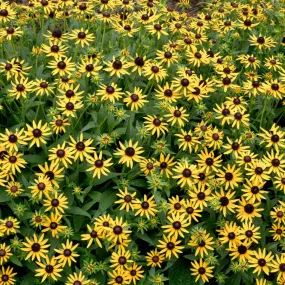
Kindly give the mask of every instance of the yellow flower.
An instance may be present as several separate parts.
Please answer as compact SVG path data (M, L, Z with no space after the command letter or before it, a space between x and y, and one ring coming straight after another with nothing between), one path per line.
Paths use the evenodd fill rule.
M33 261L36 258L40 263L41 258L45 258L45 257L48 252L47 248L51 247L50 246L50 244L47 244L47 243L49 239L44 239L44 234L43 234L38 238L35 233L31 239L27 237L26 236L26 241L28 242L22 242L23 246L25 246L20 249L26 252L28 252L28 254L25 259L26 260L30 258L30 256Z

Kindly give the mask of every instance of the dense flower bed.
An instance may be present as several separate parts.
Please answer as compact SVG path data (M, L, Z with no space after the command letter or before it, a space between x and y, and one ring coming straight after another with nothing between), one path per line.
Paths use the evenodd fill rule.
M284 115L285 77L285 4L281 1L211 1L195 18L185 12L179 13L154 0L95 0L87 2L36 0L25 6L0 2L0 228L0 285L64 284L68 285L129 284L159 285L164 284L259 284L285 284L285 168L285 119ZM181 0L178 4L183 11L189 6L189 0Z

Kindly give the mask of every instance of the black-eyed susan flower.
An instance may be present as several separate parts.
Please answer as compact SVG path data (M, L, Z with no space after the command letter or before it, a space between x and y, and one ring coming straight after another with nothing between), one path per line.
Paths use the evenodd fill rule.
M188 132L182 129L181 130L181 134L176 134L174 135L178 137L179 148L183 150L183 151L188 150L189 153L192 153L192 151L197 152L200 144L200 142L196 136L191 132L193 131L188 131Z
M157 166L159 167L161 176L162 175L165 174L168 179L172 173L170 169L170 168L176 164L175 160L174 162L175 157L171 157L170 154L168 154L165 156L161 151L160 155L158 163L157 161Z
M64 269L61 268L61 264L58 264L54 256L51 258L48 257L46 254L44 262L40 262L38 261L36 262L39 267L40 268L35 269L36 274L34 275L37 276L42 277L41 282L44 282L47 278L52 279L55 281L57 281L61 276L60 272Z
M6 235L15 234L16 234L18 230L20 227L20 223L16 218L10 217L8 217L4 219L0 219L0 233L2 233Z
M47 195L47 198L43 200L43 206L46 207L45 212L48 211L54 210L56 214L64 214L66 208L67 210L68 206L68 201L66 196L62 193L59 196L57 191L52 197L49 195Z
M278 175L274 177L274 181L273 182L276 188L277 189L281 191L283 190L284 194L285 192L285 174L281 173L283 174L279 176L280 175Z
M52 69L52 75L56 75L58 74L61 76L66 76L66 75L70 76L75 70L75 63L72 62L72 58L65 58L59 57L49 63L48 67Z
M284 206L278 206L276 207L272 207L274 208L270 211L270 215L273 220L274 218L274 222L280 224L278 223L283 223L284 225L285 221L285 210ZM279 202L280 204L280 201Z
M68 121L68 118L65 118L60 115L56 115L58 116L53 116L53 121L50 122L51 127L55 134L65 133L66 131L66 127L71 125L70 124Z
M157 163L157 161L153 158L149 158L151 159L142 159L140 163L140 167L142 172L146 175L151 175L153 174L155 170L155 166Z
M254 243L258 244L260 242L257 240L261 239L261 237L259 231L257 231L261 228L256 226L250 222L243 222L242 226L240 228L240 236L241 240L245 240L245 241L250 243Z
M10 61L8 60L5 62L0 63L1 72L6 75L7 80L8 80L14 77L15 75L16 77L19 69L20 69L19 65L15 63L16 59L17 58L14 58Z
M265 209L261 208L257 208L259 207L261 203L259 202L254 203L252 200L250 200L246 201L242 196L241 199L239 202L240 205L237 206L237 216L235 217L241 221L247 221L252 222L252 219L256 217L260 217L262 216L259 212L263 211Z
M277 280L280 280L282 278L284 281L285 277L285 259L284 255L278 256L280 255L276 255L275 258L276 259L272 259L271 264L271 272L275 273L276 272L278 273Z
M93 34L88 32L90 31L89 30L85 30L82 28L80 29L75 29L69 34L69 38L75 40L76 40L75 45L80 44L82 48L86 45L89 46L92 41L94 41L95 38Z
M54 94L54 90L53 92L54 87L50 86L50 84L46 81L42 79L37 79L35 82L34 80L33 91L37 93L35 94L38 96L42 96L44 95L49 96L50 94Z
M110 260L111 266L110 264L111 269L112 267L124 269L124 267L128 266L128 263L132 263L134 261L129 258L131 258L131 254L130 254L129 250L121 249L123 250L118 250L118 252L112 252L111 258Z
M82 160L83 162L84 158L89 158L91 157L90 154L93 153L95 148L91 146L93 139L90 138L84 141L83 137L83 133L80 133L79 139L77 140L75 140L71 135L70 138L71 142L69 144L72 151L74 161L75 161L79 158L81 162Z
M67 98L64 98L64 99L57 101L58 109L59 110L63 112L61 113L67 117L75 117L77 111L83 107L84 105L84 103L80 101L72 101Z
M221 155L215 157L215 155L213 151L210 152L209 153L207 148L205 148L199 155L198 153L199 160L195 160L197 161L201 171L212 171L216 172L220 171L218 170L221 166L222 159L220 159L221 157Z
M50 217L47 216L42 224L43 228L44 227L46 228L42 229L42 232L46 232L50 231L52 235L52 237L58 238L59 237L58 234L62 232L63 232L66 227L67 226L60 225L62 217L63 216L52 212L51 213Z
M0 279L1 285L14 285L16 281L13 277L18 274L15 272L13 272L13 267L8 266L5 270L5 268L6 267L2 266L0 275ZM1 16L0 18L1 20Z
M6 24L4 23L10 22L15 19L16 15L16 11L12 8L12 6L5 2L2 2L0 8L1 11L0 16L0 22Z
M129 140L125 145L119 141L120 148L117 148L117 152L114 153L115 156L119 156L120 158L119 163L124 164L126 163L127 167L133 168L133 163L136 162L140 162L142 158L143 157L139 155L144 152L143 148L138 146L138 142L137 142L133 144L132 140Z
M89 248L92 244L93 242L99 246L101 248L102 248L102 244L100 240L101 239L105 238L104 237L99 231L98 226L95 225L94 224L92 228L91 226L87 224L87 228L88 232L87 234L82 234L81 236L81 240L84 241L88 241L87 248Z
M160 252L156 249L154 250L152 250L146 254L147 265L153 267L157 267L161 268L161 265L162 263L165 259L165 255Z
M130 283L130 280L127 271L123 269L119 268L118 268L110 272L109 270L108 274L110 275L110 282L109 280L108 284L115 285L125 285Z
M42 52L46 54L47 57L53 57L56 59L61 58L65 58L66 56L67 50L68 50L67 46L62 45L64 44L51 42L50 41L49 45L43 44L41 45L42 51Z
M209 278L213 277L213 274L212 274L214 266L209 266L209 264L205 261L202 260L204 259L200 259L198 263L195 259L195 261L191 262L192 268L189 269L193 272L190 274L196 276L195 282L196 282L201 278L203 282L208 282L209 280Z
M220 189L220 193L216 192L212 193L212 199L216 199L220 202L220 206L219 204L218 209L222 212L225 217L229 211L230 212L235 213L236 203L239 200L237 199L233 199L233 198L236 193L236 192L227 191L225 194L225 191L222 189Z
M170 118L166 121L172 126L177 123L178 123L179 127L183 127L185 123L186 122L190 121L186 118L189 117L189 114L186 113L186 109L185 109L182 107L178 108L178 107L171 106L169 109L170 114L166 114L165 117Z
M269 180L270 176L269 177L268 172L266 169L266 165L263 161L259 160L255 159L257 160L253 160L245 169L246 171L246 175L249 175L250 177L250 181L255 181L255 183L262 182L268 180Z
M83 74L87 74L85 75L89 78L91 76L96 78L97 76L98 78L98 73L102 68L102 66L98 65L98 60L91 57L92 58L83 59L81 60L81 64L78 65L78 71Z
M44 144L48 143L47 142L46 140L48 136L52 134L48 125L48 123L44 123L44 125L42 120L40 120L37 124L33 119L32 124L32 126L31 126L27 124L26 123L27 131L25 131L26 139L24 140L29 141L31 141L29 147L30 149L33 145L37 145L35 146L40 147L41 143Z
M103 155L102 150L98 155L95 151L93 154L94 158L90 156L86 158L87 162L93 166L89 168L85 171L92 171L93 173L93 178L96 177L99 179L101 178L101 173L103 176L107 176L110 171L108 168L109 167L114 164L111 162L112 158L111 158L104 160L103 159Z
M33 260L36 258L40 263L41 259L41 258L45 258L45 257L48 252L47 248L51 247L49 246L51 245L46 243L50 240L48 239L44 239L45 237L43 233L39 238L35 233L32 238L25 237L27 242L22 242L23 246L25 246L20 249L28 253L25 259L26 260L30 258Z
M269 276L270 270L271 265L272 267L272 263L271 263L274 257L272 254L272 252L268 252L270 253L266 254L266 249L264 248L263 250L259 248L258 251L253 251L248 261L250 262L249 267L254 267L254 269L253 273L258 273L256 274L260 275L262 271L264 273Z
M142 94L143 92L143 90L137 87L134 87L134 91L132 92L126 91L126 94L129 96L123 100L126 104L127 107L131 106L131 111L135 110L137 111L144 106L145 103L150 102L144 98L148 97L147 96Z
M266 154L268 155L264 156L263 161L265 162L265 166L268 170L268 174L273 173L279 175L279 176L284 172L285 162L284 158L284 154L278 153L274 153L272 149L270 153L267 150Z
M169 84L167 81L163 87L159 85L158 86L157 85L158 89L155 89L155 96L160 100L164 100L170 103L178 102L176 101L181 97L178 91L174 88L173 83Z
M170 214L167 218L170 224L162 226L163 230L164 228L163 232L169 236L174 236L177 240L178 236L181 236L183 239L184 237L184 233L188 233L190 232L186 229L190 224L188 221L185 213L183 214L179 213L175 214L173 212L171 216Z
M254 46L261 50L262 49L270 49L274 47L276 43L271 37L265 37L260 34L257 36L253 34L250 36L249 43L250 41L250 46Z
M124 238L125 240L131 232L131 230L128 230L128 226L127 222L124 222L122 217L118 218L117 216L115 220L109 220L108 222L108 226L105 226L106 234L108 239L112 242L116 244L118 241L121 242L122 242Z
M82 271L79 271L79 273L75 272L71 274L69 274L68 278L67 276L68 281L64 284L68 285L72 285L77 284L86 285L90 284L90 281L85 277L87 276L83 275Z
M194 51L189 50L187 53L187 57L189 64L195 67L200 67L201 64L206 64L206 65L210 63L209 57L205 51L204 50Z
M72 155L71 149L70 147L66 147L66 142L62 142L64 143L61 145L58 144L57 146L49 150L49 152L52 154L49 154L48 159L55 162L55 164L61 163L66 167L64 168L68 168L68 164L70 164L73 162L71 161Z
M265 182L260 182L250 181L249 179L245 179L246 183L243 184L243 188L244 187L242 190L243 194L243 198L244 196L246 200L251 200L254 202L256 201L254 200L261 201L261 199L266 199L266 197L264 195L268 192L263 190L262 189L265 184Z
M25 165L28 163L22 158L23 154L24 153L19 153L14 151L12 152L8 152L7 155L5 155L3 160L0 160L0 164L4 172L11 172L14 176L17 172L21 173L21 168L25 168Z
M0 138L1 144L6 149L9 151L18 151L18 146L23 146L27 144L25 141L25 137L23 133L24 131L24 129L19 129L21 130L16 129L15 132L12 132L7 129L5 129L5 134L3 133L0 134Z
M267 96L282 100L283 96L284 98L285 90L285 84L283 84L280 80L276 79L273 79L269 81L265 81L262 85L262 93Z
M241 239L241 234L240 227L237 226L236 223L232 222L226 222L223 228L219 230L217 230L220 236L219 239L220 240L222 244L228 243L229 247L229 248L236 247L241 243L242 237Z
M210 252L214 250L215 249L211 246L214 245L213 237L211 237L209 233L205 234L201 235L203 236L198 236L192 235L190 240L188 243L189 246L196 248L195 252L195 256L199 255L202 259L203 258L205 254L206 257L209 253Z
M33 227L37 228L41 228L43 222L46 216L47 215L45 215L39 211L35 211L31 219L30 223Z
M193 182L193 178L196 177L197 173L197 170L195 165L190 165L188 161L186 160L182 162L178 162L173 170L177 173L173 177L174 179L178 179L178 180L177 184L183 187L187 184L187 186L192 186Z
M242 139L241 137L235 141L232 140L228 137L227 136L228 144L223 146L223 147L226 151L223 153L227 154L231 154L231 153L235 156L233 157L238 157L249 150L249 146L243 146L242 143Z
M142 201L138 199L134 200L133 205L134 210L136 210L135 215L135 216L139 215L142 216L146 216L149 220L150 218L150 216L155 216L158 211L157 208L156 210L157 205L154 200L154 196L152 195L151 197L147 198L147 194L146 196L145 194Z
M20 78L19 81L16 77L15 79L15 82L11 82L12 87L13 88L8 90L9 94L9 96L14 97L17 99L22 98L27 98L27 94L33 90L33 83L28 81L30 80L27 78Z
M279 147L284 148L285 146L284 141L285 143L285 139L284 137L285 133L281 130L279 129L281 128L274 123L270 129L269 130L265 130L265 129L261 127L260 129L261 129L263 133L259 133L258 136L261 137L261 144L266 144L266 148L269 148L274 147L277 152L279 149Z
M235 165L232 166L228 165L227 166L227 167L224 167L223 166L224 170L219 170L219 173L217 173L218 177L219 177L218 180L219 181L223 184L225 184L225 189L228 190L229 188L233 189L239 185L237 184L243 181L242 174L241 170L237 168L237 170Z
M223 143L223 139L224 135L223 131L219 131L217 127L212 128L214 129L210 129L205 132L205 142L209 148L213 148L214 150L219 149L222 147Z
M104 236L104 238L107 232L108 234L109 227L112 220L112 219L109 214L107 215L102 215L96 218L94 224L98 229L98 232Z
M118 85L112 82L111 85L107 86L103 84L101 84L99 90L98 88L97 94L98 96L102 96L100 101L104 101L108 100L112 103L114 104L117 99L117 101L123 96L123 92L121 92L122 89L116 86Z
M19 195L23 192L24 192L24 191L21 184L19 182L15 181L11 181L6 185L6 189L5 191L10 195L13 197L17 197Z
M0 244L0 265L2 265L8 261L9 259L13 254L11 252L11 248L8 244L6 247L6 243L2 243L4 244Z
M182 208L184 212L185 214L186 212L186 217L190 224L191 222L192 224L192 219L197 222L198 222L198 217L201 217L201 214L199 213L203 212L199 209L199 204L198 204L195 202L188 199L185 199L183 204Z
M123 75L129 75L129 72L127 71L128 67L127 61L124 59L119 60L114 57L116 56L113 56L112 61L106 62L103 63L106 65L107 65L107 67L103 69L111 74L110 75L110 76L114 76L114 75L118 77L119 78Z
M285 236L285 227L281 225L278 224L278 225L273 224L272 227L272 229L268 231L271 233L272 233L273 240L276 241L280 241L282 237L283 239Z
M121 210L125 209L127 213L128 212L130 211L130 208L133 212L134 208L134 199L136 195L136 192L131 193L131 192L127 190L129 189L126 187L125 186L124 191L121 189L119 189L119 193L116 194L120 199L113 203L118 204L120 204L121 205L120 210Z
M202 211L204 208L205 207L207 207L207 202L212 199L211 198L210 193L211 195L211 189L199 189L192 185L192 186L188 191L189 196L191 197L191 201L196 202L199 207Z
M135 284L135 285L137 284L136 282L143 278L144 278L144 274L143 276L144 270L143 271L142 266L140 266L135 263L132 264L132 265L126 268L126 270L128 273L129 280Z
M43 195L44 196L48 196L49 194L52 190L53 189L52 184L50 180L47 175L43 175L36 179L34 180L33 185L28 187L31 191L32 197L34 197L37 199L42 200Z
M247 242L242 242L244 243L240 243L238 246L234 247L228 249L230 252L229 256L230 255L232 259L233 260L237 258L239 259L239 262L245 262L250 258L252 254L252 250L249 249L251 243Z
M69 239L67 239L66 243L61 243L61 249L55 249L55 250L58 254L56 257L56 258L63 268L67 263L70 268L72 262L76 262L76 259L74 259L80 255L75 252L75 250L79 244L77 244L73 245L73 241L69 241Z
M163 122L163 118L162 117L158 118L157 116L153 116L149 115L143 118L147 121L145 121L146 129L150 131L152 135L156 134L158 138L161 134L165 135L165 134L168 130L167 125L169 125L165 122Z
M149 80L153 80L157 82L161 82L163 80L167 77L167 72L165 68L163 68L161 64L157 62L154 61L150 62L151 61L147 62L143 70L143 75Z
M177 259L179 253L182 253L182 249L184 249L184 246L180 245L181 241L176 239L175 236L170 237L168 236L163 235L163 240L158 240L159 244L156 246L161 249L160 252L161 253L165 253L165 257L169 259L174 255Z

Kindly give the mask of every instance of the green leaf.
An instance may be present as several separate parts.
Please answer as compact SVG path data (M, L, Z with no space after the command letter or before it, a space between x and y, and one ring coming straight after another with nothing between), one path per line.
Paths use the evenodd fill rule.
M91 215L89 213L78 207L72 207L68 209L67 208L66 213L70 214L75 215L85 216L91 219Z
M86 126L82 128L81 132L84 132L88 130L96 127L96 123L93 121L91 122L89 122Z
M14 264L21 267L23 266L21 262L20 261L17 256L13 255L12 255L9 260L10 261Z
M44 164L45 160L45 158L41 155L24 155L23 158L24 159L28 162L31 163Z
M168 273L169 281L169 285L175 285L198 284L196 283L195 282L195 277L191 275L190 267L190 263L182 259L184 258L179 258L169 269L169 275Z
M120 173L116 173L112 172L110 173L106 176L101 177L101 179L97 179L97 178L92 180L91 183L91 184L95 186L98 185L99 185L107 181L108 181L108 180L121 175Z
M12 199L11 196L10 196L5 192L4 192L0 194L0 203L6 202L11 200Z

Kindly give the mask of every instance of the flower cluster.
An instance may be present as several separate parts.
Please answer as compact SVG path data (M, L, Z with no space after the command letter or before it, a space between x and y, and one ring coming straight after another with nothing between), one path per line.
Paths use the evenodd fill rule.
M85 1L63 0L32 0L27 7L0 1L0 267L0 285L33 284L95 285L154 284L190 284L210 282L229 284L285 285L285 105L285 8L284 1L211 1L195 16L188 12L189 0L179 0L180 13L155 0L95 0Z

